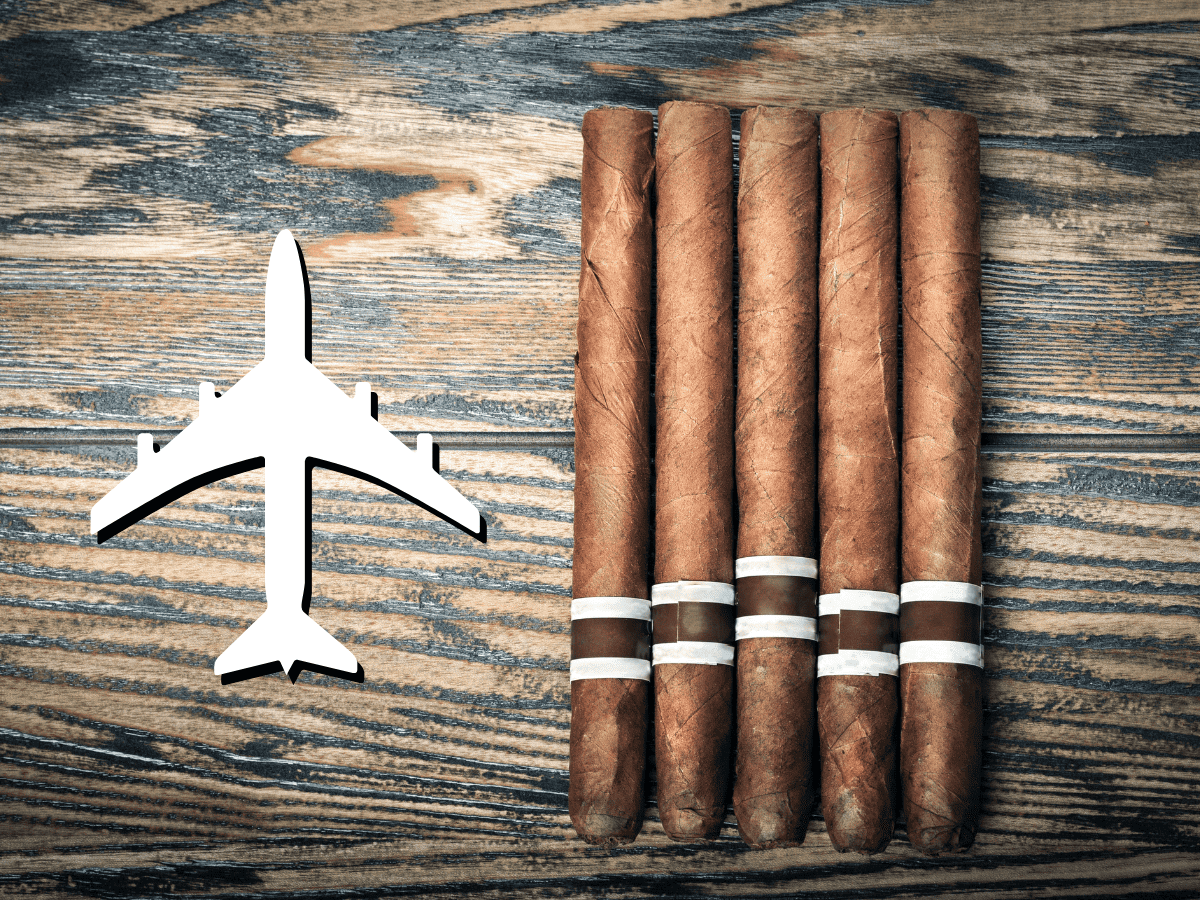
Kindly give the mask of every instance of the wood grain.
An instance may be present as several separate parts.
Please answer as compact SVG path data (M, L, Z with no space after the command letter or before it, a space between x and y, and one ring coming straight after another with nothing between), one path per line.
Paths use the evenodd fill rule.
M674 870L654 807L634 848L612 856L590 854L572 838L566 812L571 471L536 454L455 452L443 469L492 522L488 546L475 546L416 508L346 476L318 472L314 484L313 615L353 649L367 672L363 685L305 673L294 688L280 674L224 687L210 670L215 657L262 609L261 482L251 473L196 491L98 548L85 530L89 506L133 463L131 450L89 451L9 451L0 470L0 601L6 609L0 656L4 700L0 874L43 872L33 883L64 893L100 856L113 895L173 873L192 891L289 891L308 863L260 856L269 844L298 842L337 870L337 884L387 892L411 882L436 895L439 877L456 883L450 892L515 886L539 896L573 896L604 871L616 896L655 896L655 873ZM1136 893L1144 878L1169 888L1194 883L1200 831L1191 809L1200 779L1200 716L1196 716L1200 568L1193 552L1200 529L1200 455L1110 457L1007 453L988 456L985 469L986 717L984 816L975 852L933 865L913 856L900 837L870 867L873 883L980 896L1015 896L1069 876L1074 897L1110 889ZM818 821L803 848L790 854L744 852L730 815L717 845L690 856L696 894L781 895L798 890L848 890L864 864L833 853ZM556 859L553 876L531 877L526 864ZM386 874L355 869L387 859Z
M559 37L538 31L483 38L413 28L360 36L263 34L253 40L192 34L174 19L146 32L28 32L5 43L0 90L0 290L6 294L2 425L116 423L135 413L151 423L189 421L194 382L232 382L258 359L259 306L268 236L286 225L300 235L312 273L318 350L335 381L372 378L394 428L563 427L569 420L578 242L579 121L586 108L608 101L653 106L671 96L702 97L738 107L761 102L799 103L818 110L859 103L901 110L930 103L968 109L980 117L982 132L986 428L990 430L1187 432L1198 429L1200 364L1195 323L1200 292L1200 143L1195 137L1197 44L1182 5L1161 4L1152 28L1148 4L1103 4L1091 12L1034 13L1017 3L1006 13L937 3L918 7L883 5L822 12L766 8L723 19L647 23L630 32L580 34L564 54ZM1002 53L981 18L1017 23ZM232 12L224 6L204 22L219 23ZM145 348L171 347L170 362ZM111 315L111 330L92 327Z
M1200 47L1195 3L1180 0L819 3L467 0L389 3L28 0L0 13L0 428L99 426L177 430L193 419L199 380L227 389L262 357L262 294L270 239L285 226L300 236L312 285L314 361L343 389L371 380L389 429L454 431L570 429L578 248L579 123L588 107L615 103L653 109L670 98L811 108L944 106L974 112L982 129L985 430L993 434L1200 435ZM730 816L712 846L673 846L651 804L641 837L620 852L589 849L573 836L566 813L572 454L442 450L442 470L490 519L485 547L395 497L339 473L314 472L312 613L363 661L362 685L305 672L294 687L279 674L221 687L211 664L264 607L261 472L203 487L99 547L88 533L88 509L134 465L131 445L0 449L0 893L79 896L604 896L1192 897L1200 893L1200 714L1200 453L993 451L985 459L986 726L983 823L971 853L932 861L913 855L901 832L879 857L837 856L817 818L799 851L747 851Z

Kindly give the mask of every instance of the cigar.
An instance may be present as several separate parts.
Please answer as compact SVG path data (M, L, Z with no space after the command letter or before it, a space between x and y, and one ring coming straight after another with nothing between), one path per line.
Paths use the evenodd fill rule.
M634 840L642 823L650 674L648 564L651 484L650 443L651 404L653 245L653 117L648 111L607 108L588 111L583 120L584 155L581 188L581 265L576 357L575 460L569 811L576 832L589 843L609 846Z
M901 210L901 267L903 287L904 378L900 640L900 775L909 842L928 855L968 848L974 840L979 812L982 729L983 660L980 633L982 606L981 489L979 458L981 415L980 228L979 134L975 118L965 113L928 109L903 113L900 120Z
M652 591L657 802L664 830L673 840L694 841L716 837L724 817L729 784L729 757L732 739L734 578L732 229L733 223L732 129L728 109L698 103L670 102L659 108L659 134L656 154L658 291L656 396L657 412L655 576Z
M899 481L897 407L897 117L886 111L853 109L825 113L820 118L822 214L819 286L818 484L820 572L817 717L820 746L822 808L831 842L837 851L877 852L892 836L897 800L896 758Z
M795 847L803 841L814 803L813 750L816 645L815 432L819 157L816 116L804 110L760 107L742 113L741 124L738 236L740 284L736 437L736 469L739 521L735 569L737 597L735 630L737 671L736 772L732 803L744 842L755 848Z

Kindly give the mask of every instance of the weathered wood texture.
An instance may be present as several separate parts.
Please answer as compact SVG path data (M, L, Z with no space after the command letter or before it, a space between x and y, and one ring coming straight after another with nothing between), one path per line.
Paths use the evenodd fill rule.
M1200 435L1200 17L1193 2L741 2L252 2L28 0L0 11L0 429L80 425L180 429L195 415L197 381L228 388L262 356L262 285L274 232L290 226L303 243L312 284L314 361L342 388L370 379L388 428L442 430L569 429L571 418L582 112L605 102L653 108L666 99L904 109L933 104L973 111L983 132L985 427L988 432ZM818 819L800 851L746 851L730 818L714 847L676 847L665 838L653 806L639 841L621 852L594 851L573 837L566 814L571 453L444 452L442 469L488 516L490 542L482 547L400 500L341 474L315 473L312 612L364 663L363 685L306 674L293 688L281 674L221 687L213 659L263 608L261 473L251 473L198 490L98 548L88 532L89 507L133 466L133 446L0 450L0 891L54 896L495 894L514 889L528 896L1196 896L1200 891L1200 454L990 453L985 466L986 720L984 818L975 850L945 861L916 858L901 836L871 860L835 855Z
M715 848L676 857L653 811L638 843L613 857L587 852L572 835L566 813L571 475L568 467L535 455L454 453L443 468L495 525L484 549L414 507L345 476L318 472L314 496L314 617L353 649L367 672L363 685L305 674L294 688L280 674L222 687L210 670L216 656L262 609L261 481L249 473L192 493L97 549L86 531L89 506L132 466L132 452L23 450L8 453L0 478L4 514L0 594L6 618L0 656L4 700L1 887L27 881L68 892L69 879L119 892L170 878L156 864L182 865L179 887L230 892L358 885L371 888L446 879L488 886L516 879L547 895L586 890L586 874L604 873L615 896L656 895L653 875L678 869L701 874L695 893L829 891L842 875L868 873L874 887L922 882L949 893L996 888L1012 879L1078 878L1078 897L1110 879L1127 891L1152 873L1169 885L1199 878L1200 717L1196 707L1199 629L1200 456L1096 458L1085 455L992 455L986 461L985 511L987 675L984 816L977 850L953 860L923 865L900 839L871 863L833 854L818 822L801 851L773 854L744 852L731 818ZM304 875L316 860L340 867L337 875ZM367 862L387 864L368 874L349 868Z
M304 244L314 278L315 340L335 379L375 376L389 416L437 419L443 427L569 427L582 113L594 104L625 103L653 108L670 97L703 98L742 107L762 102L803 104L817 111L854 104L903 109L932 104L967 109L979 116L982 135L986 428L993 430L1186 432L1200 430L1200 135L1196 11L1190 3L1010 4L834 3L812 10L773 7L720 18L654 22L567 36L537 30L565 24L563 6L488 16L468 4L415 5L446 16L435 26L346 35L275 34L289 29L340 31L361 20L313 3L266 6L227 4L154 22L152 5L136 31L28 31L30 26L94 28L95 4L32 4L5 24L0 87L0 289L5 296L1 424L188 420L198 380L232 381L260 356L260 287L271 233L291 226ZM574 31L656 15L657 5L615 4L571 11Z

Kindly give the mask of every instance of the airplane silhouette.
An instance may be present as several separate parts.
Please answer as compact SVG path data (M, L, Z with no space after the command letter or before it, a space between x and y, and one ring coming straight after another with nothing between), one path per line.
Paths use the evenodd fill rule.
M307 277L300 247L287 229L275 239L268 269L266 289L266 351L264 359L222 396L209 381L199 384L199 416L158 453L150 433L138 434L137 468L92 507L91 529L101 543L145 516L197 488L237 473L265 466L265 556L267 609L216 661L214 668L225 684L283 669L294 682L304 668L361 681L362 672L353 654L306 614L311 593L311 468L318 466L356 475L403 496L482 541L486 541L486 523L474 506L436 472L432 436L421 433L414 453L374 419L370 383L357 383L353 401L315 368L310 361L310 304Z

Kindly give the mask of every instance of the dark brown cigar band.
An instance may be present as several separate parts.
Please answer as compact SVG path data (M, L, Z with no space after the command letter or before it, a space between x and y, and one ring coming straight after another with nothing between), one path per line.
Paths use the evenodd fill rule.
M648 680L650 676L649 648L650 602L642 597L578 597L572 600L572 658L570 666L571 680L616 678Z
M833 675L896 675L898 671L898 627L899 596L890 592L867 590L844 589L837 593L825 594L818 597L820 633L818 645L818 678Z
M736 617L767 615L799 616L813 618L817 617L817 584L815 579L784 575L739 577L736 584L737 594Z
M981 644L981 607L971 603L928 601L902 602L900 609L900 635L902 641L921 641L934 640Z
M650 660L650 630L648 622L634 619L622 618L589 618L572 622L571 641L571 659L602 657Z
M818 655L833 655L837 653L839 648L839 636L840 614L835 614L821 615L818 619Z
M678 581L655 584L651 589L654 626L652 658L653 664L675 663L715 665L732 665L734 660L733 635L733 614L735 594L733 585L722 582L694 581Z
M660 603L653 607L653 635L655 644L695 641L733 644L734 637L734 608L726 604L702 602L683 602L679 603Z
M902 584L900 593L901 633L903 638L900 645L899 656L901 666L916 663L948 663L984 667L981 635L982 613L982 586L973 583L944 581L910 581Z
M881 652L894 654L898 652L899 641L897 616L881 612L852 609L842 609L840 613L838 646L840 650L860 650Z

